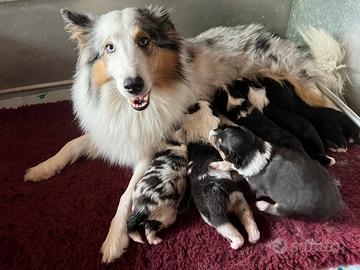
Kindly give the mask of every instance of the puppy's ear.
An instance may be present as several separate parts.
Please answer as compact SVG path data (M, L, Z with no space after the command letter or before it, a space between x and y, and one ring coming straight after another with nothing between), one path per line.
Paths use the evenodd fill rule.
M65 22L65 30L69 32L71 34L70 38L80 43L81 44L87 41L88 35L90 32L92 28L94 23L94 19L90 16L89 15L72 12L66 9L61 9L61 13Z

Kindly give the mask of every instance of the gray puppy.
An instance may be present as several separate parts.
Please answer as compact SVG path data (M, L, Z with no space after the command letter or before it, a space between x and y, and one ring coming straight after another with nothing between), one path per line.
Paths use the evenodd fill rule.
M265 196L270 198L274 203L263 200L256 201L256 205L259 210L267 212L274 215L307 217L316 220L326 220L336 215L344 206L338 189L336 185L328 171L317 163L313 161L306 155L294 150L275 146L263 140L256 136L248 129L244 127L237 127L233 126L222 129L218 129L210 131L209 140L211 143L219 152L223 160L219 162L213 162L210 166L215 169L219 169L225 171L236 169L240 175L246 177L252 189L260 196Z

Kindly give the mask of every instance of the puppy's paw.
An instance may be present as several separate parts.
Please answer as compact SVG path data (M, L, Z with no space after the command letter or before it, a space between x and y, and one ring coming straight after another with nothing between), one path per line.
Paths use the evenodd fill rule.
M229 171L233 170L232 165L232 164L226 161L218 161L216 162L212 162L209 164L209 168L212 169L224 171Z
M107 236L101 248L101 251L103 255L102 258L102 262L105 263L110 263L121 256L126 250L129 244L129 238L127 234L126 230L122 230L117 228L112 224L110 228Z
M24 181L28 181L37 182L39 181L48 179L55 175L61 171L61 168L58 168L52 164L48 161L46 161L41 163L34 167L27 169L25 174L24 177Z
M129 237L134 241L138 243L144 244L145 243L142 238L141 234L137 231L131 233L129 233Z
M231 248L236 250L237 249L238 249L243 246L244 242L244 240L242 236L237 236L239 237L232 237L230 240L231 245L230 243Z
M329 148L330 151L337 153L343 153L347 152L347 148Z
M146 231L146 237L148 242L152 245L156 245L162 242L162 239L158 237L154 231Z
M256 207L261 211L267 211L267 210L270 206L271 204L269 202L263 201L257 201L256 203Z
M154 245L156 245L162 242L164 240L158 237L153 237L155 238L148 239L149 244Z
M328 166L332 166L335 165L336 161L335 158L334 158L330 156L325 155L327 156L325 157L327 157L329 161Z
M257 227L255 221L253 226L252 226L248 232L248 239L250 243L255 244L260 238L260 233Z

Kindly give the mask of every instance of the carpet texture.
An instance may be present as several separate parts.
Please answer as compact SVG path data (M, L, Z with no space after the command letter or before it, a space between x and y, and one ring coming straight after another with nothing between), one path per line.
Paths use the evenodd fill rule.
M124 191L131 174L129 169L112 167L99 160L91 161L82 160L67 168L59 175L41 183L24 183L22 179L25 169L38 163L56 152L69 140L80 134L71 111L71 105L67 102L23 107L16 110L0 110L0 117L0 269L131 269L207 269L315 269L343 264L360 263L360 206L358 196L360 192L360 147L352 146L347 153L336 155L337 163L331 170L332 175L341 183L341 192L348 209L337 218L324 224L272 217L262 213L254 212L261 234L261 238L258 244L250 245L247 241L243 248L235 251L230 248L229 243L203 222L193 206L187 213L180 215L174 225L160 234L165 240L157 246L144 245L132 243L122 258L109 265L101 264L100 246L105 238L120 197Z

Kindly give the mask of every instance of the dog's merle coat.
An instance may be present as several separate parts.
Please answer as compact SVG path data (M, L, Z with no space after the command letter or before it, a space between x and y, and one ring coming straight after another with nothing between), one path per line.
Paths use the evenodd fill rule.
M261 83L265 88L267 97L271 103L276 104L276 106L285 110L296 114L308 120L315 128L327 149L335 151L346 151L348 143L354 142L359 144L360 129L343 113L330 108L311 107L301 100L296 94L293 85L287 81L282 81L282 84L270 78L262 78Z
M141 225L145 225L145 234L147 239L150 244L157 244L161 242L160 238L155 235L158 231L169 226L174 223L177 215L179 205L185 193L186 187L187 151L186 145L179 142L175 139L168 139L164 150L155 154L149 168L141 180L137 184L133 196L133 210L128 219L127 224L128 233L133 240L139 242L143 242L137 228Z
M230 241L232 249L236 249L243 245L244 240L242 236L229 220L229 214L232 213L238 216L249 235L249 242L254 243L259 239L260 235L250 209L242 192L242 187L239 182L235 181L230 172L224 172L210 168L209 164L215 161L220 161L221 158L217 151L207 142L207 138L212 126L216 128L219 122L217 113L213 113L211 105L203 101L196 104L190 108L182 128L188 144L188 153L189 163L188 174L192 195L196 206L202 217L207 223L216 228L219 233Z
M252 189L261 196L266 196L276 203L274 204L261 200L256 203L257 207L261 210L276 215L284 215L304 217L310 218L316 220L326 220L334 216L343 208L344 204L342 200L338 189L334 181L328 171L319 164L313 161L306 155L288 148L278 147L262 140L245 127L229 127L224 130L215 130L211 132L210 140L223 157L224 161L210 164L214 168L221 169L225 171L236 169L239 173L247 179Z

